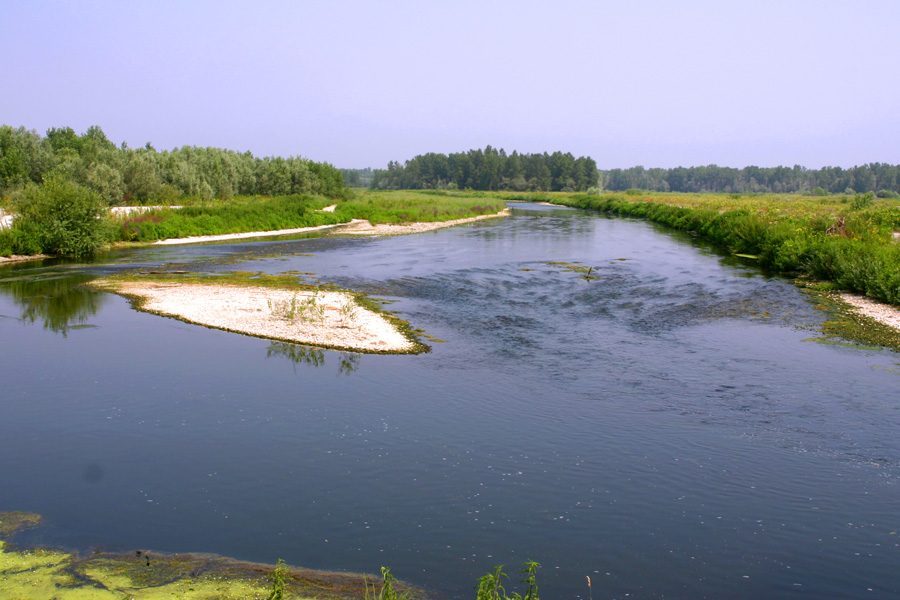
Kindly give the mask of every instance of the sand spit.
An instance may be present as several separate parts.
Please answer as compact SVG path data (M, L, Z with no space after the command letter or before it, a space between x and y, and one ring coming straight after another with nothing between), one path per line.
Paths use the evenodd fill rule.
M365 352L412 353L419 351L418 345L407 339L401 331L383 315L359 305L350 293L335 291L313 291L239 285L140 281L97 280L95 286L137 299L136 307L142 310L214 328L260 337L323 347Z
M342 224L330 224L326 225L267 231L260 231L226 234L185 237L186 238L171 238L154 242L155 245L170 245L200 243L233 240L251 238L271 237L298 234L315 231L323 230L337 227Z
M48 255L40 254L34 255L13 255L6 257L0 256L0 266L11 263L23 262L27 261L40 260L50 258Z
M486 215L439 222L421 222L395 225L389 224L372 225L368 220L355 219L335 232L340 234L374 236L381 235L401 235L425 232L483 220L508 216L511 210L507 208L495 214Z
M900 331L900 309L888 304L881 303L858 295L847 293L841 293L839 296L841 300L853 307L856 311L881 323Z

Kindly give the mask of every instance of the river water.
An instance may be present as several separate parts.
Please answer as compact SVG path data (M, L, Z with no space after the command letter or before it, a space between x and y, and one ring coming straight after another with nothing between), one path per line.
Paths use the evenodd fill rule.
M117 251L89 264L18 265L0 270L0 509L42 512L48 524L19 540L67 547L214 552L250 560L369 572L389 564L396 575L448 598L470 598L478 576L502 562L516 579L522 561L537 559L543 597L587 598L586 575L593 579L593 598L896 597L900 592L900 359L896 353L815 343L816 327L825 317L797 287L649 224L533 205L514 205L513 217L412 236L368 239L323 238ZM435 338L430 353L413 356L360 355L302 348L199 327L133 310L125 299L79 287L88 278L137 266L203 271L301 272L391 301L388 308ZM594 267L591 280L565 263Z

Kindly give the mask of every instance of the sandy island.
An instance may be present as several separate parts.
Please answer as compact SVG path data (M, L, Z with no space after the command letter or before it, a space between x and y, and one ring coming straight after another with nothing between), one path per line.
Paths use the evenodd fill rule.
M859 295L847 293L839 293L840 299L849 305L855 310L861 314L900 331L900 309L888 304L883 303L872 300Z
M421 351L420 346L409 339L385 316L359 305L350 293L335 291L313 291L239 285L140 281L120 281L106 279L93 282L93 286L137 299L136 308L196 324L259 337L323 347L365 352L410 353Z
M497 213L445 221L407 223L409 224L384 224L372 225L368 220L356 219L338 229L335 233L353 235L367 235L371 236L384 235L400 235L425 232L483 220L508 216L511 210L507 208Z

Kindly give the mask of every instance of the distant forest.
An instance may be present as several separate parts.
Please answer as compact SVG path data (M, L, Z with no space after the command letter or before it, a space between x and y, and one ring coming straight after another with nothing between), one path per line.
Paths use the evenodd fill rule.
M429 153L417 156L403 163L390 162L387 169L341 169L348 186L382 189L454 189L532 191L586 191L592 189L616 191L635 189L654 191L738 193L804 193L811 194L876 192L884 197L900 193L900 165L873 163L849 168L831 167L808 169L800 166L786 167L755 167L735 168L712 165L669 169L636 167L625 169L597 170L595 161L587 157L575 158L571 153L511 154L489 147L452 154Z
M217 148L187 146L169 151L158 151L148 144L140 149L114 145L99 127L91 127L81 135L67 127L49 129L45 136L21 127L0 126L0 196L7 195L29 183L39 184L49 175L57 175L95 191L110 205L147 202L173 202L183 197L226 199L236 195L318 194L341 198L346 192L341 172L330 165L300 158L256 157L248 152L241 153Z
M508 153L488 146L483 150L479 149L449 154L430 153L414 157L402 165L396 162L390 162L387 169L374 171L370 186L377 189L432 189L436 188L453 189L534 191L584 191L597 186L598 173L595 161L588 157L575 158L572 154L560 152L536 154Z
M751 166L740 169L713 165L696 167L682 167L670 169L636 167L601 171L601 180L605 189L614 190L641 189L655 191L749 193L761 192L776 193L810 193L814 194L879 192L879 196L900 193L900 166L882 163L872 163L845 169L840 167L826 167L819 169L808 169L800 166L767 168Z

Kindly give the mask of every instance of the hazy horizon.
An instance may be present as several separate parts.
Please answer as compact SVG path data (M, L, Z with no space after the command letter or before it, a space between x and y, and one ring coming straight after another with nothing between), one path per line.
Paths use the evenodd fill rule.
M0 48L8 58L0 104L0 123L43 131L52 126L70 126L80 131L96 123L117 143L168 149L185 145L215 146L262 155L299 155L348 168L380 167L427 152L455 152L489 146L522 152L565 151L595 158L600 168L697 166L850 166L873 162L900 163L900 84L895 76L900 59L892 28L900 19L900 3L886 0L775 3L768 1L724 6L714 2L559 2L551 9L534 2L458 2L450 6L404 1L381 5L358 2L261 2L250 11L237 3L113 2L34 2L0 5Z

